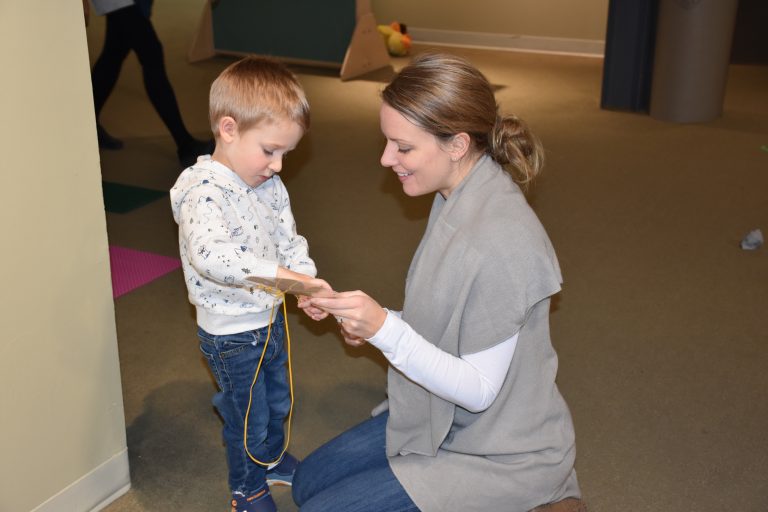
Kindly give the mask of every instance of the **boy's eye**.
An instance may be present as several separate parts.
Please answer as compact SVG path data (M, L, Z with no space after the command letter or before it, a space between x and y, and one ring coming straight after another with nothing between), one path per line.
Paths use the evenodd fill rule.
M265 155L266 156L273 156L274 152L275 151L265 148L263 148L263 152Z

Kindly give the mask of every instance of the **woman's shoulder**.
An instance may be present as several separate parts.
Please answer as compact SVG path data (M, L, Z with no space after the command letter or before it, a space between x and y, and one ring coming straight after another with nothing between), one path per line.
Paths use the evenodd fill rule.
M494 245L503 244L511 244L510 250L523 247L531 243L538 241L548 240L545 230L538 217L527 201L522 191L506 173L505 173L487 182L473 199L472 204L468 209L471 213L466 228L472 237L476 239L478 243L486 242Z

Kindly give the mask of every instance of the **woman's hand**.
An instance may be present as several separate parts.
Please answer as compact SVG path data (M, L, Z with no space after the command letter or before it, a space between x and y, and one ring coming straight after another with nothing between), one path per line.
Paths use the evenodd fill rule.
M316 297L310 299L310 304L336 317L345 340L350 346L359 346L365 343L365 339L371 337L379 331L386 318L386 311L373 299L362 291L353 291L349 292L340 292L331 297Z

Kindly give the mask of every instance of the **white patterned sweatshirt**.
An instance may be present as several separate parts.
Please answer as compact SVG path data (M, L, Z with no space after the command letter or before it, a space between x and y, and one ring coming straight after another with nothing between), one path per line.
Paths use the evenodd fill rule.
M278 266L313 277L317 274L315 264L308 254L308 245L305 238L298 235L286 187L277 175L255 188L249 187L231 169L207 156L182 172L170 193L174 219L179 226L179 243L182 265L190 302L197 308L197 324L211 334L232 334L268 326L272 309L282 304L279 299L254 287L245 277L276 278Z

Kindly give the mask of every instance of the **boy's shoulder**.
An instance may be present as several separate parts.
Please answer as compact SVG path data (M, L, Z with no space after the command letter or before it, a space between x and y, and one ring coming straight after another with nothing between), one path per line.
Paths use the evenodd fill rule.
M236 203L242 198L257 199L264 202L284 201L288 194L285 185L277 174L270 179L255 188L248 187L234 172L210 159L200 159L196 164L182 171L170 192L172 201L177 204L190 200L199 200L201 196L210 196L214 200L225 200L230 201L235 198Z
M227 198L233 195L243 195L238 186L227 174L219 169L211 160L200 160L194 165L182 171L173 187L170 191L171 207L177 222L184 204L203 202L225 204L230 202Z
M186 193L194 189L208 189L212 190L219 189L223 191L237 192L242 188L233 177L232 173L222 166L209 159L201 159L195 164L185 169L179 176L172 189L172 196L174 191Z

